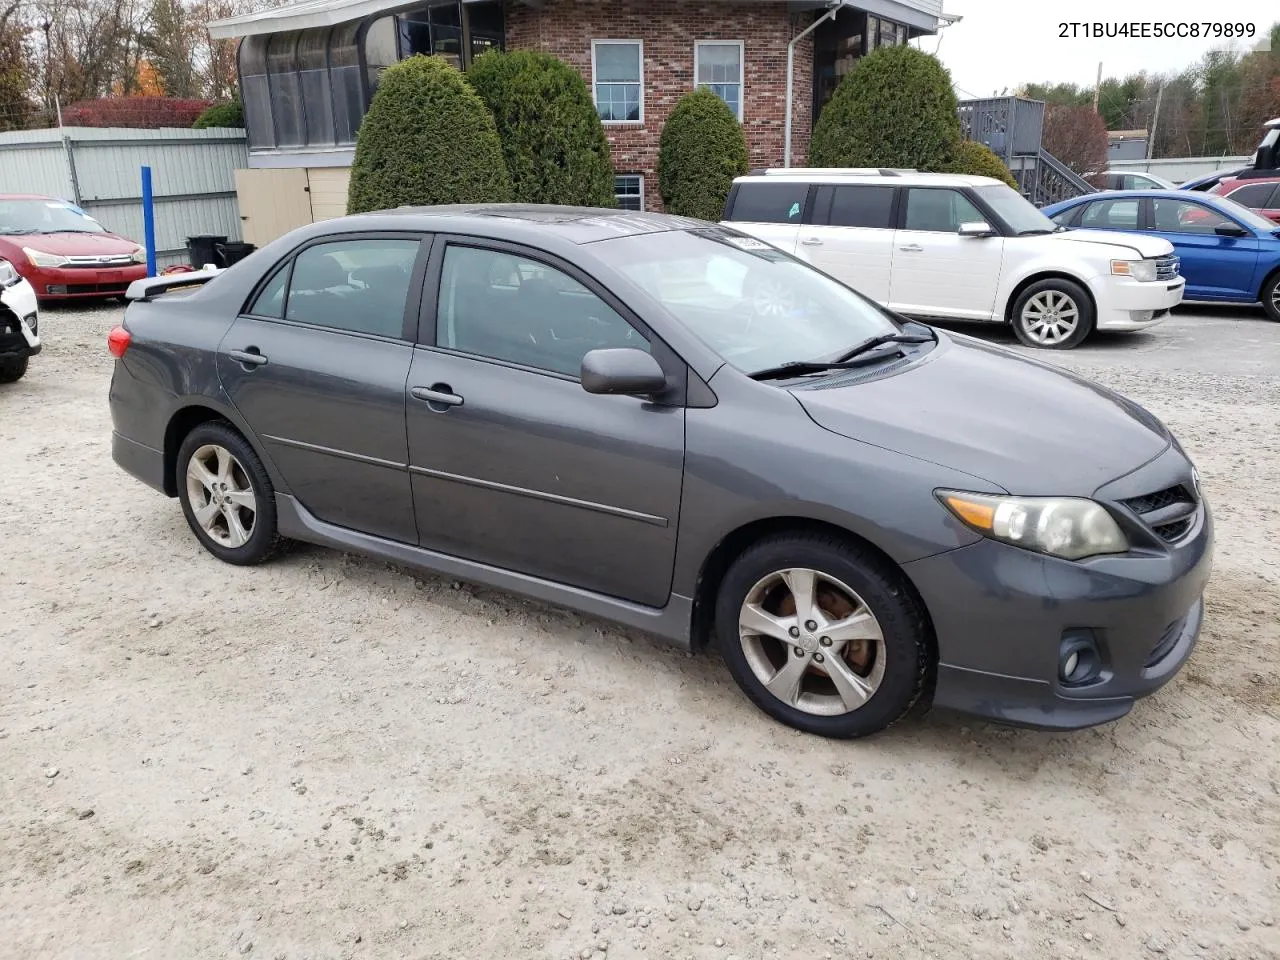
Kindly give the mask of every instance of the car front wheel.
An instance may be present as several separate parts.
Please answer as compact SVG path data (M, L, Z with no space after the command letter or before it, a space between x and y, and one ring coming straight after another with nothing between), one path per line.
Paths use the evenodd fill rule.
M210 422L199 425L188 434L179 450L177 464L179 497L185 517L197 538L210 553L229 564L246 565L262 563L279 551L282 541L277 532L274 492L269 476L252 447L228 423Z
M12 383L21 379L28 370L28 357L0 359L0 383Z
M1023 291L1014 305L1012 320L1014 331L1019 340L1027 346L1048 349L1072 349L1084 341L1093 330L1095 322L1095 310L1087 293L1080 285L1069 280L1053 278L1036 282Z
M1280 322L1280 273L1270 278L1264 287L1261 299L1265 310L1270 319Z
M764 539L744 552L726 573L716 602L716 637L729 670L746 695L767 714L793 728L831 738L856 738L879 732L905 715L920 697L931 662L926 618L896 572L865 550L832 536L785 535Z

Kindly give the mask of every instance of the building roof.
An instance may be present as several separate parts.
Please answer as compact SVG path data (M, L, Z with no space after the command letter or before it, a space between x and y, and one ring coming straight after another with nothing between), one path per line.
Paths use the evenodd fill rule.
M300 0L300 2L258 12L216 20L207 25L211 38L216 40L332 26L382 14L393 13L425 6L429 0ZM878 14L926 31L936 30L937 19L942 15L942 0L787 0L793 10L815 10L835 4L846 5ZM783 0L738 0L738 2L777 3ZM539 6L543 0L521 0L532 6ZM461 0L465 3L474 3L480 0Z
M1111 141L1119 140L1146 139L1149 132L1145 129L1136 129L1134 130L1123 130L1109 131L1108 136Z

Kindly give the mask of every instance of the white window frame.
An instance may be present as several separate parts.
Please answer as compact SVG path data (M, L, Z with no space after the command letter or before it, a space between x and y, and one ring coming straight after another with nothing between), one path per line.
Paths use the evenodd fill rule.
M615 201L619 198L616 186L616 180L624 178L636 178L639 182L639 192L640 208L638 212L644 212L646 208L645 205L646 194L645 183L645 177L643 173L617 173L615 176Z
M694 47L693 70L694 90L699 89L704 86L711 85L698 82L699 50L703 45L736 45L739 50L739 59L740 73L738 83L740 92L737 117L740 123L744 123L745 111L746 88L745 79L745 42L741 40L719 40L710 39L696 41Z
M639 39L601 39L591 41L591 58L592 78L591 91L593 103L598 109L597 92L598 88L596 58L597 47L603 45L629 45L638 47L639 67L639 119L634 121L630 120L602 120L603 125L612 127L644 125L645 119L645 101L646 97L645 78L644 43Z

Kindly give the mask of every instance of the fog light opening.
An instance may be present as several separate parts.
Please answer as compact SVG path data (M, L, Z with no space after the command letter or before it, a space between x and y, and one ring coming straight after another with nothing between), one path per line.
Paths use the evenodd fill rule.
M1101 673L1102 667L1101 653L1091 633L1079 631L1064 636L1059 655L1059 681L1065 686L1082 686L1096 681Z

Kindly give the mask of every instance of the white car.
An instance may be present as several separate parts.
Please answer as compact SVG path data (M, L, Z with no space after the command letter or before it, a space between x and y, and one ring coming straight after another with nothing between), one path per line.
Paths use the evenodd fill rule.
M1086 230L1063 231L1011 187L991 178L886 170L795 168L764 171L736 179L727 201L723 223L802 258L897 313L917 318L1009 322L1023 344L1060 350L1077 346L1095 329L1125 331L1144 330L1160 322L1182 300L1185 284L1172 243L1159 237Z
M1096 179L1102 179L1101 188L1107 191L1113 191L1143 189L1176 189L1176 185L1166 179L1150 173L1130 171L1109 170L1099 174L1089 174L1085 176L1086 180L1097 185Z
M29 358L41 352L41 344L38 334L38 308L36 294L31 284L19 275L7 260L0 259L0 383L16 382L26 373Z

